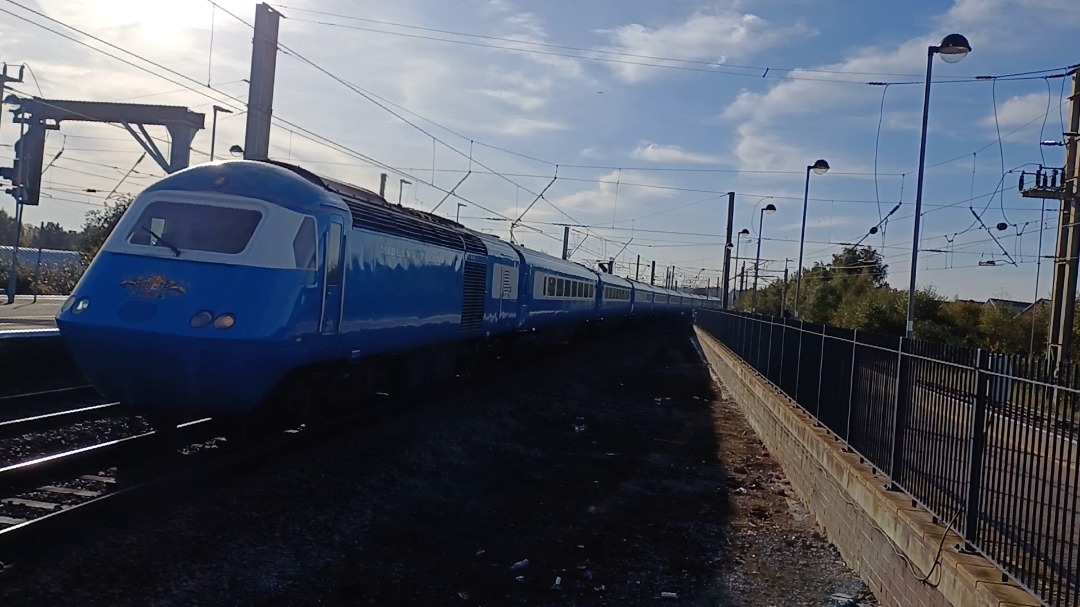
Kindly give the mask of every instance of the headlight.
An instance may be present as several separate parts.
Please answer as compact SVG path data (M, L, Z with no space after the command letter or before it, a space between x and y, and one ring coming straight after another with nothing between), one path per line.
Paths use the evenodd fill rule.
M189 325L193 328L202 328L210 324L213 319L212 313L206 310L197 312L191 319Z
M66 312L71 309L72 305L74 304L75 298L74 296L69 296L62 305L61 312Z
M233 326L235 322L235 317L231 314L227 313L219 316L213 321L213 326L218 329L227 329Z
M78 300L73 309L73 313L77 314L82 312L88 308L90 304L90 300L87 298L83 298Z

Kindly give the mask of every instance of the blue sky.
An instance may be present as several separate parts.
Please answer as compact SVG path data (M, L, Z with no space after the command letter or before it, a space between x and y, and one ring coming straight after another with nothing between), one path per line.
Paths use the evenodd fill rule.
M472 168L470 176L436 212L452 217L460 201L463 224L508 238L510 224L558 172L558 177L513 234L526 245L559 254L563 224L572 223L573 258L587 264L619 253L619 273L634 272L634 262L677 265L684 279L719 276L728 190L737 192L735 228L758 233L758 208L772 202L779 210L765 218L762 258L771 277L797 256L805 167L823 157L833 170L811 179L804 266L828 256L860 238L899 202L884 231L865 240L883 251L893 286L906 286L910 261L922 86L927 47L953 31L967 35L974 51L957 65L935 60L934 82L1060 68L1080 61L1070 37L1080 19L1080 4L1072 0L957 0L953 2L823 3L806 0L528 3L510 0L362 2L338 0L290 0L282 6L280 41L301 56L380 99L398 117L294 56L279 55L274 115L352 150L333 149L279 123L271 134L271 155L376 190L380 170L364 157L391 166L386 197L396 202L400 178L414 182L401 193L406 205L429 210ZM1061 140L1062 82L1059 69L1024 80L980 80L933 85L918 280L946 296L1033 298L1040 227L1039 203L1016 193L1017 173L1002 173L1029 163L1063 164L1063 147L1039 147L1040 139ZM207 127L193 142L192 162L208 160L211 106L216 102L238 111L218 117L218 157L243 138L252 30L205 0L1 1L0 61L30 65L37 80L14 86L17 93L59 98L183 105L207 114ZM163 173L148 157L122 182L142 151L121 128L66 122L47 142L48 158L65 149L45 175L46 197L25 215L28 222L56 221L73 228L113 190L136 193ZM100 48L108 47L29 12L28 7L141 56L128 59L175 82L142 71L18 19L22 16ZM9 159L17 133L7 112L0 130L0 158ZM1053 251L1057 212L1047 204L1043 255ZM218 5L252 22L255 2L221 0ZM1042 264L1038 294L1048 297L1051 263ZM993 238L979 224L1010 224ZM743 239L741 253L752 256L757 241ZM168 74L145 58L191 79ZM991 259L1015 265L979 266Z

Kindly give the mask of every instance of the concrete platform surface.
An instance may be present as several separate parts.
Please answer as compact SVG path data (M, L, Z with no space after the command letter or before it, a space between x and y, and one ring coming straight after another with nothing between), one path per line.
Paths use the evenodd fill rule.
M55 328L55 318L67 297L63 295L48 295L38 296L35 303L33 295L18 295L13 303L6 304L6 296L0 296L0 331L16 329Z

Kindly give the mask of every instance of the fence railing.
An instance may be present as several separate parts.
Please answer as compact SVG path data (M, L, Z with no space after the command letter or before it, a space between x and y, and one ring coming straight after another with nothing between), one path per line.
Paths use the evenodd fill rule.
M696 310L694 322L728 348L886 476L893 490L902 490L965 539L965 549L984 555L1049 606L1080 607L1080 495L1080 436L1077 419L1080 396L1080 373L1077 366L1066 367L1054 377L1044 363L967 348L803 322L792 319L724 311Z

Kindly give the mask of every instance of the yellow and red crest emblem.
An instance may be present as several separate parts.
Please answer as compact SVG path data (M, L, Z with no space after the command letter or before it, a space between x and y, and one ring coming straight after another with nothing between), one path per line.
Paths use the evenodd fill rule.
M133 296L148 299L161 299L167 296L187 293L183 284L159 274L153 275L124 279L119 283Z

